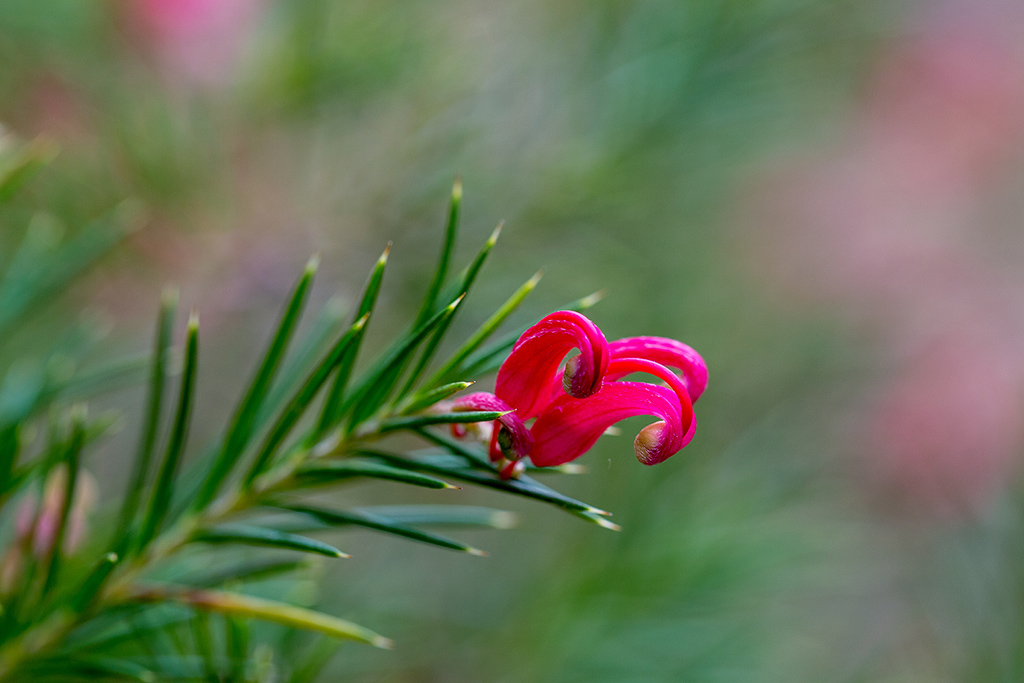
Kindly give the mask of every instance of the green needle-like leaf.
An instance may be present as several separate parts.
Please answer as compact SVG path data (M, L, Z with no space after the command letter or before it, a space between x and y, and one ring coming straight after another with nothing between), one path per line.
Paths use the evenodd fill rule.
M300 570L309 566L307 560L288 560L284 561L268 561L231 566L227 569L188 581L190 584L202 587L212 587L219 586L229 583L249 583L272 579L281 575Z
M249 485L268 468L278 448L304 413L332 372L343 358L351 346L359 336L368 319L368 314L362 317L340 338L287 405L271 430L244 479L245 486Z
M167 290L162 297L153 351L144 425L139 445L125 497L121 509L118 528L121 539L126 540L131 532L131 524L136 514L140 499L150 467L158 433L167 370L166 366L169 349L171 345L174 317L177 309L177 293L172 290Z
M436 534L411 527L381 515L365 512L332 510L314 506L295 504L278 504L283 509L308 515L329 526L354 525L404 537L413 540L445 548L477 555L485 555L486 553L461 542Z
M403 366L415 349L432 331L436 327L453 314L462 300L461 296L437 313L384 354L367 372L353 393L351 399L346 402L346 408L351 408L348 425L351 430L379 409L386 400L396 382Z
M157 602L174 601L189 605L196 609L242 617L249 617L281 624L295 628L320 632L338 639L358 641L383 648L394 647L390 640L359 625L318 612L283 603L230 592L163 587L140 590L132 596L136 602Z
M329 348L342 332L345 326L344 321L346 309L340 297L333 297L323 307L313 320L309 330L293 352L289 354L279 374L279 379L274 383L257 416L257 423L262 425L269 422L286 401L297 389L319 362L324 352Z
M318 266L318 258L314 257L309 262L295 287L282 316L276 332L260 366L236 412L221 449L193 503L193 510L201 510L214 498L221 485L242 455L257 425L256 418L287 348L303 309Z
M354 478L368 478L389 480L434 489L448 489L457 488L440 479L417 472L400 466L396 467L371 461L351 459L338 462L317 462L300 468L296 475L299 484L305 486L326 484Z
M525 283L477 329L461 347L455 351L452 355L435 373L432 377L425 382L425 386L429 387L450 377L455 369L460 366L467 357L480 347L490 336L520 305L525 299L536 287L542 276L542 272L538 272Z
M245 525L224 525L217 527L198 531L191 537L194 542L211 543L226 543L277 548L317 554L335 558L347 558L349 555L326 543L303 536L275 529Z
M112 552L103 556L90 573L72 601L72 609L76 612L81 612L86 610L92 600L101 588L119 561L119 556Z
M415 322L414 327L418 327L432 316L439 292L447 276L447 272L456 241L463 191L461 179L456 178L453 184L444 241L435 272L424 298Z
M509 411L467 411L463 412L442 413L390 418L382 421L376 431L382 433L406 429L420 428L426 426L444 424L460 424L492 421L506 415Z
M441 401L443 401L460 392L472 386L475 382L453 382L422 393L415 396L408 403L404 404L401 413L405 415L413 414L430 407Z
M198 356L198 316L194 313L188 322L183 373L177 409L166 453L157 477L154 483L151 501L139 535L136 547L140 549L146 546L156 534L167 512L171 502L176 474L185 447L192 411L195 380Z
M346 387L360 347L365 328L356 338L353 344L339 363L332 385L325 401L317 428L314 434L314 440L319 439L338 423ZM360 304L355 316L357 320L372 314L380 291L391 246L389 243L375 265L366 284Z
M403 389L398 393L403 397L414 385L431 360L444 337L454 317L450 316L439 324L428 341L417 363L409 376ZM466 296L472 286L484 263L498 240L503 224L499 224L491 235L459 281L456 292L450 297L446 297L446 300Z
M570 511L576 511L607 517L609 513L560 493L524 475L518 479L503 480L495 473L491 474L478 469L442 467L415 459L361 448L360 453L366 456L375 457L386 463L396 467L406 467L443 477L450 478L523 496L549 503Z
M354 512L384 517L400 524L414 526L475 526L499 529L508 529L514 527L517 521L515 513L486 507L457 505L389 505L355 508Z

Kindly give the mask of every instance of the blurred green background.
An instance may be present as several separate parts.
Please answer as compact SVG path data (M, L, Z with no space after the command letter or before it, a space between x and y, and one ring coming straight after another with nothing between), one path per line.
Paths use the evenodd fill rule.
M196 445L222 424L292 280L312 251L324 257L315 297L353 296L387 240L396 242L373 338L384 340L413 316L439 244L449 184L459 174L465 183L463 258L505 219L503 238L455 331L467 333L538 267L546 277L519 317L525 321L598 289L608 293L592 316L611 338L648 334L681 338L704 354L712 373L693 444L663 465L646 469L632 460L632 423L585 456L588 474L557 480L559 488L615 512L617 535L524 503L519 528L469 538L491 554L484 560L354 534L342 545L355 559L325 569L318 596L327 610L375 628L400 643L393 653L343 646L321 680L416 682L1018 681L1024 677L1024 512L1016 485L1024 426L1024 239L1021 228L1024 114L1024 12L1015 2L838 0L527 0L523 2L315 0L0 0L0 114L5 144L42 137L60 146L58 158L0 216L3 261L26 233L89 235L95 220L128 210L132 230L122 244L4 346L11 356L54 345L75 325L112 330L93 358L145 348L161 287L179 283L184 305L201 309L205 334ZM122 454L136 437L128 430L106 442L94 463L107 496L119 490ZM104 401L132 416L139 397L130 391ZM368 488L354 490L358 501L389 502ZM459 502L487 502L487 495L463 490Z

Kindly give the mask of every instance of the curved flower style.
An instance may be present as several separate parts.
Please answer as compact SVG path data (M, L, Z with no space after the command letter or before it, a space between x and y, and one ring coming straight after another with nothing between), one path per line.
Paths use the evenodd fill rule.
M660 419L641 430L633 444L638 461L649 466L663 461L687 445L696 431L692 404L703 394L709 378L705 361L693 348L679 341L660 337L631 337L608 343L599 329L583 315L562 310L545 317L522 335L498 373L495 394L475 393L456 402L456 410L513 410L496 421L490 437L489 458L498 465L502 476L514 476L519 461L528 455L537 467L563 465L585 453L610 426L629 417L648 414ZM633 373L648 373L668 386L620 380ZM574 348L581 352L569 359L560 373L559 367L565 355ZM454 431L458 437L466 434L464 427ZM525 425L530 418L536 418L531 427Z
M612 358L643 358L670 368L676 368L682 372L681 380L686 388L692 402L697 401L706 388L708 380L708 370L703 358L691 347L674 339L648 336L619 339L608 344ZM608 379L618 379L618 377L611 377Z
M557 378L559 367L568 352L577 349L581 352L566 363L561 383L568 395L580 400L599 391L609 360L608 343L599 328L582 314L570 311L559 311L548 315L521 335L514 346L508 358L498 371L495 394L515 408L519 417L524 420L538 415L556 394L551 393L549 378Z

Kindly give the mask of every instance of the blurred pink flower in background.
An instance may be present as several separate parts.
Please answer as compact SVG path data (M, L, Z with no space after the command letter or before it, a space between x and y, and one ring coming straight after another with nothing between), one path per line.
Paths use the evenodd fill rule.
M779 278L830 302L839 301L870 329L893 365L874 379L856 422L869 479L929 509L977 509L1018 470L1024 429L1024 312L1022 264L1006 266L989 210L994 188L1024 156L1024 4L961 1L931 5L915 24L915 35L883 59L868 90L863 111L848 139L829 159L803 163L761 199L780 213L779 231L772 233Z
M196 84L219 84L229 80L239 62L240 53L253 30L262 4L261 0L132 0L130 14L134 24L144 35L165 67L188 82Z

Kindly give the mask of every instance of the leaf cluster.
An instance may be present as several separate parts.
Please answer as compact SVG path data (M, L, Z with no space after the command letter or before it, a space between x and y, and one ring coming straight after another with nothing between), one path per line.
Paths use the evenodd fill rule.
M513 481L500 479L479 445L455 440L444 433L450 424L493 421L500 412L452 412L444 402L499 365L522 330L495 334L539 282L539 274L528 280L447 357L437 360L452 322L497 242L500 225L461 272L451 274L463 190L456 180L438 262L414 321L370 362L361 362L366 331L373 320L391 245L372 268L356 308L347 319L332 302L322 309L302 339L297 334L318 266L314 257L300 276L220 438L198 449L189 440L201 354L199 315L192 312L183 332L177 332L178 302L172 290L162 297L151 352L89 373L61 372L56 351L35 369L8 362L0 396L0 681L131 680L311 681L341 639L390 648L391 641L369 629L280 597L316 567L316 558L345 558L345 552L319 537L322 533L356 528L479 556L484 552L438 530L442 527L509 528L511 512L466 505L325 506L317 493L371 480L427 489L456 489L469 484L548 503L580 518L614 529L606 512L562 494L528 475ZM0 331L17 328L39 302L55 294L128 232L115 216L100 227L90 226L66 241L48 242L32 227L0 276ZM88 451L110 424L109 416L90 417L82 400L110 387L148 376L139 442L131 461L126 491L104 525L86 523ZM10 197L52 153L38 143L9 152L0 165L0 203ZM291 646L297 630L321 634L297 654ZM569 305L579 311L597 300L589 297ZM286 659L275 653L274 643L290 652Z

